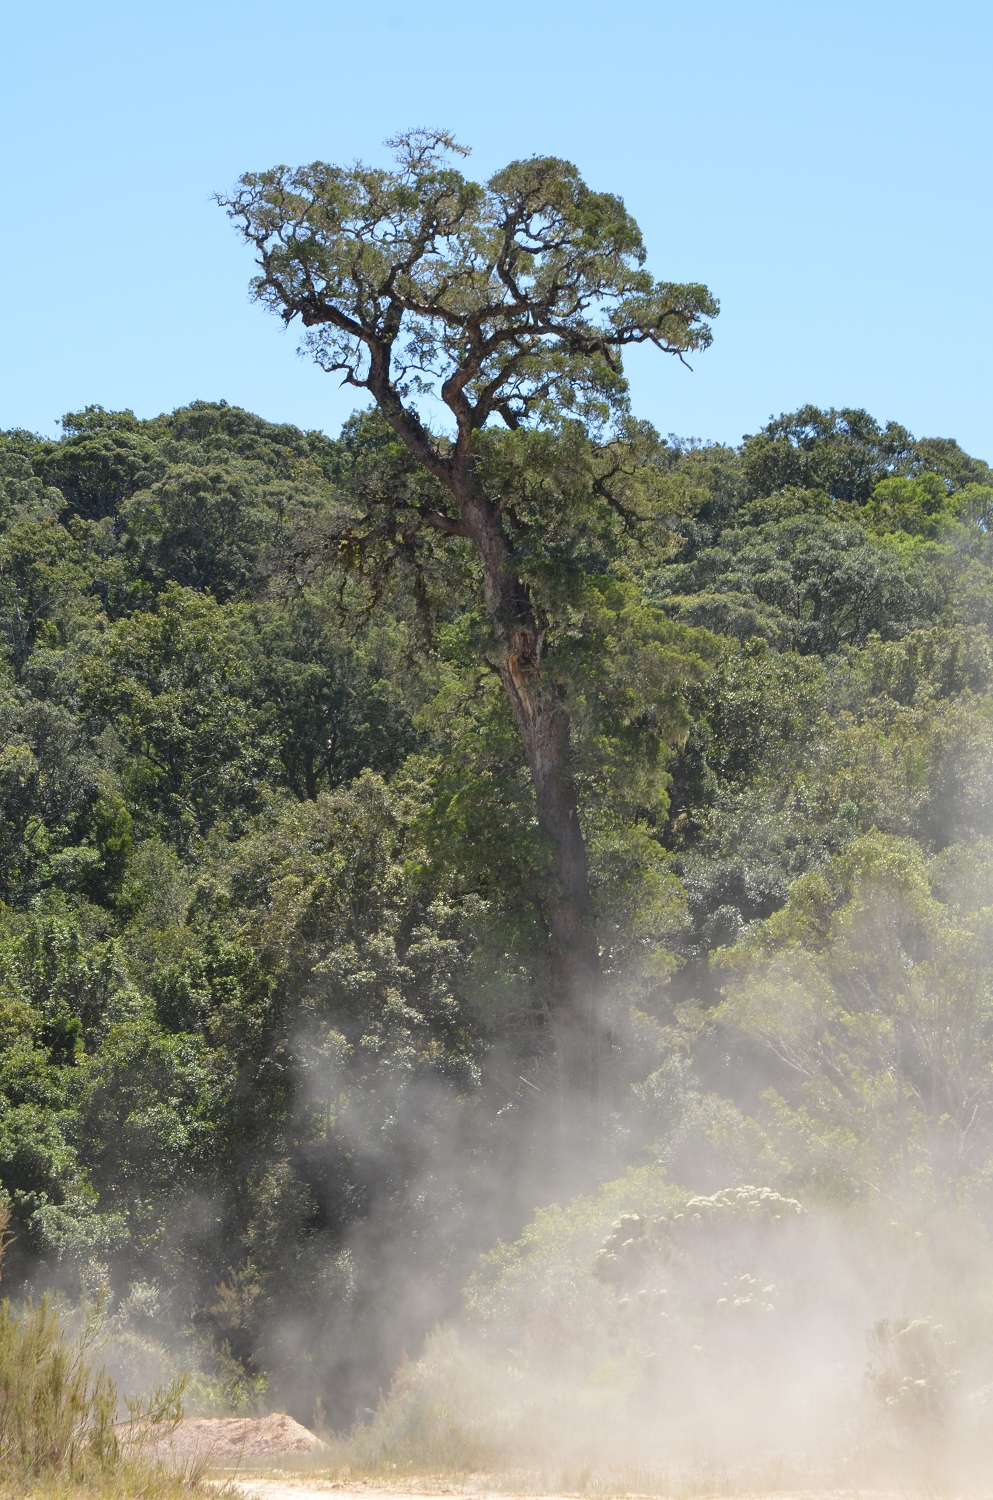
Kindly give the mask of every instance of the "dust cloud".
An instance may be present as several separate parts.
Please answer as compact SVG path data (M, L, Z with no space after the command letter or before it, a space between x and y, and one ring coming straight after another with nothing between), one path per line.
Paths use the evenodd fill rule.
M522 1083L499 1109L500 1087L489 1078L489 1111L422 1094L394 1105L417 1116L423 1169L407 1176L402 1200L384 1198L350 1237L349 1252L367 1280L335 1338L319 1338L290 1317L276 1320L273 1353L345 1398L321 1428L344 1474L485 1474L550 1489L616 1488L644 1492L797 1486L975 1486L993 1480L993 1250L980 1208L965 1195L903 1178L857 1195L814 1181L801 1190L755 1177L756 1164L775 1165L742 1111L702 1087L689 1062L668 1056L652 1084L614 1077L611 1103L592 1130L584 1106L564 1110L549 1076ZM300 1410L309 1383L284 1378L283 1389ZM371 1400L366 1371L397 1367ZM341 1416L359 1389L367 1398L350 1422ZM509 1093L507 1061L494 1070Z

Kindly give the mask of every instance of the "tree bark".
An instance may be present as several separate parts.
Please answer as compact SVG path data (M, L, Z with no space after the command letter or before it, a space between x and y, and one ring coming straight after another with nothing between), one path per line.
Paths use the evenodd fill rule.
M600 970L597 945L591 923L587 853L580 824L572 765L570 720L559 690L541 677L547 631L514 564L511 549L498 517L487 503L475 501L463 507L466 529L483 562L485 605L499 650L498 671L516 720L533 783L538 827L551 862L551 879L546 895L550 943L551 995L550 1014L563 1086L593 1104L599 1092L600 1032L598 1010Z
M570 719L562 706L552 701L540 682L531 688L520 681L518 661L506 656L500 666L500 674L515 713L533 782L538 826L551 860L551 882L546 894L550 944L551 998L550 1011L562 1081L566 1088L593 1103L599 1092L600 1029L597 1008L600 972L597 947L590 920L588 867L585 844L579 822L576 792L571 767Z
M460 434L451 453L441 454L417 417L403 406L389 379L389 349L371 346L368 384L385 418L414 457L445 486L457 504L458 522L435 511L422 512L423 521L444 534L465 537L475 547L483 566L485 608L498 646L498 671L515 716L533 781L539 830L551 858L552 874L546 901L549 922L551 983L550 1012L563 1096L581 1100L592 1116L599 1102L601 1033L598 1010L600 972L598 951L590 917L588 862L580 824L571 761L570 721L559 690L541 677L547 629L515 564L512 546L497 506L481 491L466 410L451 382L446 383L445 398L459 420Z

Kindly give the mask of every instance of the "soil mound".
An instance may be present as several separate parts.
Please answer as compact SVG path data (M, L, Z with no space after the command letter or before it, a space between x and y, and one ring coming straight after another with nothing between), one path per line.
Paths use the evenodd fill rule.
M263 1418L190 1418L182 1420L168 1433L147 1444L146 1453L163 1461L184 1465L191 1461L224 1467L244 1463L265 1463L282 1456L303 1454L318 1451L324 1446L313 1433L286 1414L272 1414Z

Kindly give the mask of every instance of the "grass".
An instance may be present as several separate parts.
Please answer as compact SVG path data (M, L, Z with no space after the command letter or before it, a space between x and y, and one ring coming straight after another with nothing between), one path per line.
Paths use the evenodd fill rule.
M123 1464L110 1471L71 1475L47 1473L28 1478L0 1477L0 1500L190 1500L191 1494L209 1495L211 1500L240 1496L240 1492L232 1485L219 1485L195 1478L144 1465Z

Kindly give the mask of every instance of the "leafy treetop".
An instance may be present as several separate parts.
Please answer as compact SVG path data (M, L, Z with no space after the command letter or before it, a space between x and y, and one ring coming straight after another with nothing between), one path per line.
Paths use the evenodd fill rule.
M639 229L617 196L591 191L568 161L537 157L512 163L480 186L446 163L446 153L468 154L447 131L416 130L390 141L398 162L393 170L313 164L293 171L283 166L243 176L233 198L218 198L259 253L254 295L289 322L298 316L308 330L305 343L325 370L341 372L346 383L367 389L419 459L444 483L468 452L472 434L498 415L508 426L553 425L578 416L598 429L627 404L619 350L646 341L676 356L708 346L717 303L704 286L656 282L643 267L645 254ZM433 439L406 401L427 393L441 400L455 419L456 439L451 449Z

